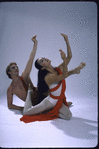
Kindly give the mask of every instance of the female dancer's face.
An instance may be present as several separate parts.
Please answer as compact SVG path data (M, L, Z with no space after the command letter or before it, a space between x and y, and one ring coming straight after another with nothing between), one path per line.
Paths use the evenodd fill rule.
M46 67L50 65L51 63L51 61L49 59L45 58L40 58L39 57L38 62L41 66Z

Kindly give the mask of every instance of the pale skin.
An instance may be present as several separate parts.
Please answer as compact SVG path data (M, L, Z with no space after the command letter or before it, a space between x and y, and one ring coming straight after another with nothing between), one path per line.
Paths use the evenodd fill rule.
M63 72L61 73L63 74L59 75L56 70L52 67L51 62L49 59L45 58L40 58L38 59L38 63L42 66L41 70L45 69L49 72L45 77L44 79L49 88L50 88L51 85L56 82L57 83L62 80L66 78L70 75L75 73L79 74L81 69L83 69L85 65L85 63L83 62L76 68L75 69L68 72L68 70L67 66L69 63L72 57L71 49L69 43L67 35L61 34L64 38L67 46L67 58L66 55L61 49L59 50L60 52L61 57L63 61L64 62L57 67ZM41 103L37 105L32 107L31 105L30 98L30 94L31 94L29 90L28 95L25 103L25 104L23 112L23 115L32 115L40 113L44 111L45 110L47 110L53 108L53 106L47 99L46 97ZM66 119L70 119L72 115L72 114L65 104L63 102L63 104L60 110L59 111L59 117ZM31 88L28 89L30 90Z
M27 96L26 90L25 90L23 85L19 76L19 70L17 66L15 65L11 65L9 74L11 75L12 79L12 81L10 85L7 90L7 100L8 108L10 109L23 110L24 107L18 106L13 104L13 96L14 94L20 98L21 100L25 101ZM24 70L22 74L22 76L24 80L28 87L29 83L32 89L33 88L34 88L33 82L32 84L30 77L30 74L32 67L33 62L35 55L37 47L37 43L36 36L35 36L31 39L34 43L34 45L28 61Z

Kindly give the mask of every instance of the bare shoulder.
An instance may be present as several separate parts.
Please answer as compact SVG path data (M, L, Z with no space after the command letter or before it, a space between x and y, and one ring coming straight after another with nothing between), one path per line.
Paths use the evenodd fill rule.
M27 76L24 74L24 70L22 74L23 75L21 75L25 82L28 83L29 81L29 76Z
M64 77L61 73L60 76L58 73L57 75L57 71L55 74L49 74L45 76L45 81L50 88L50 85L54 83L54 82L58 82L64 79Z
M7 90L7 93L12 93L13 89L12 83L11 83Z
M52 81L54 76L56 75L51 74L47 74L44 79L48 86L50 86L51 85L53 81Z

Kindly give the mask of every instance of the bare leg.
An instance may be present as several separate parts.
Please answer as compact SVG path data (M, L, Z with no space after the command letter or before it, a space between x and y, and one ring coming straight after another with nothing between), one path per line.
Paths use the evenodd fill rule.
M46 98L40 103L39 104L32 107L31 96L31 92L29 89L28 92L25 104L23 112L23 115L32 115L41 113L45 111L46 110L48 110L54 107L52 103L49 102L47 98L49 98L49 96Z
M31 92L33 91L29 90L28 91L28 92L24 108L23 113L23 115L33 115L41 113L45 111L46 110L52 109L54 107L53 104L48 101L46 97L41 103L37 105L32 107L31 98ZM64 119L69 120L71 119L72 115L69 109L68 108L68 107L63 104L59 111L59 117Z
M23 114L29 109L32 107L31 96L32 90L28 90L27 96L24 107L23 112Z

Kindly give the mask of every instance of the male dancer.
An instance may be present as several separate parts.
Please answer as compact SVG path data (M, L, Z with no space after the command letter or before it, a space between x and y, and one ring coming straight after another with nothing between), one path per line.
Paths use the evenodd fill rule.
M28 88L29 84L31 84L31 88L35 91L34 98L34 100L36 95L37 97L36 93L36 89L31 81L30 76L30 74L32 67L33 62L37 48L37 43L36 36L32 37L31 39L34 43L34 45L28 61L26 65L25 69L22 74L20 78L19 74L19 70L18 67L16 63L11 63L7 66L6 71L7 74L10 79L12 79L12 81L10 85L7 90L7 100L8 108L10 109L23 110L23 107L19 106L13 104L13 96L14 94L22 100L24 101L26 100Z

